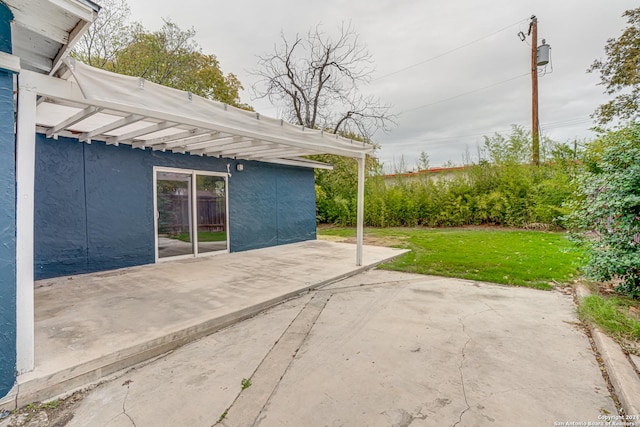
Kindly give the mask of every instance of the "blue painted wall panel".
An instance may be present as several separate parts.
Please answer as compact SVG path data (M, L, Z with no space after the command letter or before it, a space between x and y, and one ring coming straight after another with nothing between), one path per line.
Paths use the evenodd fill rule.
M254 162L243 162L245 170L237 173L235 160L194 156L110 146L98 142L88 145L69 139L49 140L38 134L36 148L38 163L36 174L36 252L37 278L41 278L118 268L154 262L153 166L221 172L227 172L227 163L233 176L229 178L229 215L230 251L240 251L311 239L315 239L315 202L313 170ZM47 183L53 183L54 188L63 185L67 180L70 188L60 192L47 191ZM65 212L68 208L72 210L71 219L65 218L64 214L50 214L51 211ZM76 164L65 169L60 165L68 162ZM46 244L52 238L58 239L56 245ZM85 199L84 205L78 207L76 201ZM76 198L77 191L83 194Z
M15 164L14 112L13 93L13 75L7 72L0 70L0 397L4 397L14 385L16 377L16 231ZM0 1L0 52L12 53L10 22L13 18L11 11Z
M230 225L231 251L240 251L277 245L277 236L278 230L276 205L277 175L272 166L255 162L246 162L244 166L244 172L232 172L232 176L229 180L230 209Z
M109 146L99 143L88 145L70 141L70 145L84 145L84 157L86 190L88 266L88 270L93 271L149 263L154 261L154 231L152 185L152 168L148 159L148 153L126 147Z
M87 230L85 202L84 167L84 144L72 144L67 140L53 141L49 143L42 143L40 134L37 139L36 161L35 204L34 218L36 238L34 243L35 263L34 269L36 277L46 276L47 271L54 269L61 275L72 274L77 271L87 271Z
M314 176L301 169L294 169L285 174L278 175L277 184L277 202L278 244L287 244L316 238L316 220L315 187Z

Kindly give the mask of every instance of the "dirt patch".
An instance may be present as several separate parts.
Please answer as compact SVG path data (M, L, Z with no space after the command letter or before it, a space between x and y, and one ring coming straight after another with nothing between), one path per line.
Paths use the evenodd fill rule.
M86 391L83 391L74 393L70 396L64 399L52 401L44 403L39 402L35 402L9 414L5 414L5 418L0 420L0 427L64 427L74 416L75 410L81 400L85 397Z
M409 238L406 236L370 236L364 235L363 241L365 245L389 247L395 247L402 246L404 241L405 241ZM348 237L328 235L317 235L318 240L322 240L336 242L350 243L355 244L356 242L356 237Z

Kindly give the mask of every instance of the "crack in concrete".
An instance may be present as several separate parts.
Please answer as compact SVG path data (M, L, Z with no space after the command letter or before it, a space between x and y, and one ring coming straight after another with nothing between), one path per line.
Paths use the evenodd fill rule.
M410 279L390 281L386 281L370 283L364 283L356 285L352 285L336 287L328 289L318 289L317 292L326 292L335 293L352 291L370 287L387 287L392 285L395 286L404 284L421 283L429 280L424 278L420 278L418 279Z
M107 427L109 425L116 419L122 415L126 416L134 427L137 427L135 422L132 418L126 411L126 403L128 396L130 390L129 383L125 382L122 386L127 385L127 389L122 405L122 412L119 413L114 416L105 423L103 427Z
M127 413L126 408L126 403L130 389L130 386L128 382L127 384L127 391L123 400L122 408L122 412L130 421L134 427L137 427L135 422L131 416Z
M459 370L462 389L464 399L466 407L460 414L458 420L454 423L452 427L456 427L459 423L460 424L465 413L471 409L471 408L468 402L465 385L465 381L463 369L463 366L466 359L466 350L467 346L471 340L471 336L466 332L466 327L462 318L471 316L471 315L460 318L458 319L462 326L462 330L467 336L467 340L462 348L462 357L458 368ZM473 314L479 314L478 312Z

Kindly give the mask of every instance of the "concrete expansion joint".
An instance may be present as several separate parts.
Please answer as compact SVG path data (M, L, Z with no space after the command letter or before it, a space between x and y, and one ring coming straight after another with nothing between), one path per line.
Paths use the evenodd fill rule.
M281 381L286 375L320 315L333 295L331 292L325 292L311 291L313 296L298 313L275 342L253 372L249 378L250 387L240 391L236 397L218 421L214 425L229 427L255 425L276 392Z

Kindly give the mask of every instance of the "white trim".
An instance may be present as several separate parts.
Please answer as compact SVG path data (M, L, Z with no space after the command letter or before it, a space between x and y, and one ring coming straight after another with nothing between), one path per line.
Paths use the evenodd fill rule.
M35 361L34 338L34 203L35 181L36 103L36 94L24 89L29 79L18 76L18 111L16 133L16 184L17 188L16 213L16 344L16 354L17 358L16 369L19 374L25 373L33 370Z
M308 168L321 169L332 170L334 169L333 165L302 158L296 159L297 158L289 159L277 158L279 159L260 158L256 157L251 159L245 159L249 161L252 160L261 162L266 163L270 163L283 165L303 167Z
M357 242L356 265L361 267L363 259L363 228L364 206L364 192L365 170L365 155L357 159L358 167L357 199Z
M0 51L0 69L7 70L15 73L19 73L21 71L20 60L18 56L13 55Z
M157 168L155 165L152 169L153 178L152 176L153 188L153 207L154 225L153 229L154 237L154 260L156 264L159 260L158 239L158 223L159 215L157 201Z
M87 5L81 2L72 0L47 0L52 4L77 17L84 21L86 21L90 24L97 16L97 12L94 8Z
M192 170L191 172L190 189L191 193L189 207L190 219L189 230L191 239L192 249L192 253L194 257L198 257L199 249L199 242L197 225L198 219L197 193L197 189L196 172Z
M153 193L154 215L154 241L155 263L200 257L211 256L230 252L229 197L229 173L203 170L193 169L187 169L159 166L153 166ZM190 214L190 226L192 249L193 253L159 258L158 241L158 223L159 215L157 203L157 172L166 172L179 173L187 175L191 174L191 202L189 206ZM226 249L222 250L200 253L198 249L197 222L197 183L196 178L198 175L215 176L224 178L225 186L225 215Z

